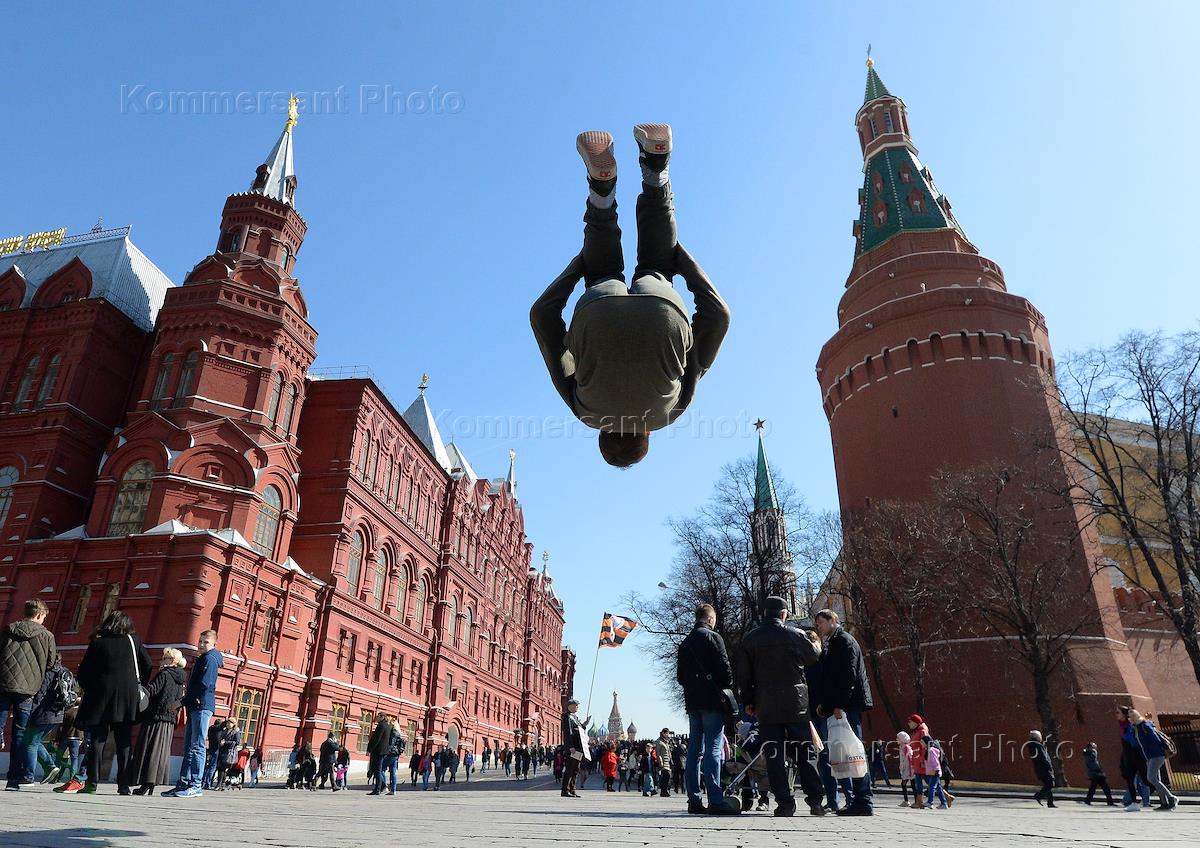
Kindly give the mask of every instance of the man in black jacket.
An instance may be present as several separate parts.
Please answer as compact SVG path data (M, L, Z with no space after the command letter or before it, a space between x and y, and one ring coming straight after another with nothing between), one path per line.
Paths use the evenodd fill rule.
M1047 806L1051 808L1056 807L1053 795L1054 778L1052 761L1040 731L1032 729L1029 736L1029 740L1026 744L1030 753L1030 758L1037 778L1042 786L1033 798L1041 805L1044 798Z
M816 767L809 726L809 697L804 668L816 663L820 654L820 642L784 624L789 614L783 597L767 597L764 607L765 621L743 638L738 655L738 678L743 703L747 712L758 719L772 793L777 801L776 816L793 816L797 807L787 776L787 760L791 759L798 767L801 786L812 815L824 815L821 780Z
M837 613L824 608L815 615L815 624L825 646L820 666L821 672L820 701L816 713L825 718L846 719L857 737L862 738L862 713L872 708L873 704L862 651L855 639L841 627ZM847 808L838 811L839 815L873 815L873 801L869 773L851 782L851 798Z
M567 711L563 714L562 729L563 750L565 759L561 793L562 797L580 797L576 792L576 779L581 761L589 756L589 748L584 729L591 717L582 722L577 717L579 701L572 699L567 702Z
M724 726L726 721L725 690L732 688L732 673L723 638L715 632L716 614L712 605L702 604L697 608L694 628L681 644L677 659L677 681L683 686L685 706L689 719L689 737L685 776L689 813L740 814L740 805L726 803L719 779L724 743ZM705 807L701 793L701 779L710 804Z

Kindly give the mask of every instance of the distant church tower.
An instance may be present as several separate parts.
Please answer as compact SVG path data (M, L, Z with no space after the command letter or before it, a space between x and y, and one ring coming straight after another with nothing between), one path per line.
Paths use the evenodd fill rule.
M793 614L808 615L808 610L798 611L794 562L789 549L787 523L777 496L766 454L763 436L764 421L757 421L758 443L754 509L751 515L752 549L756 595L759 611L768 595L783 596Z
M1021 463L1027 456L1027 434L1052 431L1056 422L1054 402L1036 379L1054 375L1054 362L1045 317L1025 298L1008 291L1001 266L982 255L964 232L912 141L905 102L888 91L869 60L865 95L854 122L863 157L863 183L858 192L859 215L853 225L854 259L837 311L838 329L820 351L816 366L823 408L829 422L842 518L881 500L918 504L932 498L931 479L941 470L962 471L990 462ZM1075 540L1066 563L1079 577L1079 604L1091 607L1096 623L1075 637L1056 688L1065 695L1056 708L1067 740L1108 734L1116 704L1148 703L1148 692L1126 643L1108 577L1093 572L1102 554L1095 533L1087 527ZM1011 651L981 621L963 620L961 638L927 646L927 660L933 680L944 674L955 684L927 692L924 713L940 716L941 738L969 737L986 715L989 732L1019 740L1038 719L1030 706L1032 681L1013 661ZM887 686L895 703L912 704L911 671L885 629L880 643ZM1024 197L1031 227L1043 227L1047 198ZM992 768L990 779L1024 777L1020 762ZM970 134L986 130L987 106L970 110ZM877 709L871 717L876 733L887 718ZM977 162L979 168L1010 168L1010 163ZM971 709L963 709L963 692L971 693ZM1050 484L1066 489L1065 474ZM1077 780L1083 771L1071 764Z
M623 723L618 704L618 692L614 689L613 696L613 704L608 721L608 741L615 743L621 741L625 738Z

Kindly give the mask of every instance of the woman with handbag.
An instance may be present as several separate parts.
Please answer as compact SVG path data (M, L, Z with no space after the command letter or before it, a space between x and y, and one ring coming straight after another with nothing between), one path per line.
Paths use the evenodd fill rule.
M139 788L133 790L133 795L153 795L155 785L170 783L170 759L172 739L178 723L180 702L185 689L184 667L186 662L181 652L174 648L166 648L163 654L159 669L147 688L149 696L149 706L142 716L142 725L132 760L130 773Z
M139 715L149 704L148 693L143 684L151 667L150 658L126 613L117 610L108 614L91 638L80 665L77 678L83 690L83 697L75 722L89 730L89 743L86 756L88 780L80 793L93 794L104 776L100 772L100 757L110 733L115 736L118 794L130 795L129 770L133 724Z

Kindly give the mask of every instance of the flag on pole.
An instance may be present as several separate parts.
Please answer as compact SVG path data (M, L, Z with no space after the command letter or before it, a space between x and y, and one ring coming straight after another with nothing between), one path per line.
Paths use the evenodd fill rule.
M603 617L599 643L599 647L619 647L630 633L637 626L637 622L630 618L605 612Z

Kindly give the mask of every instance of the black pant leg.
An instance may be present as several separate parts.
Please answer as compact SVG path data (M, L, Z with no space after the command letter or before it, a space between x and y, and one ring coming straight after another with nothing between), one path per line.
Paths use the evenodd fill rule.
M109 734L109 725L100 725L89 729L89 741L86 756L86 762L88 783L101 783L100 765L101 756Z
M1113 799L1110 787L1107 782L1106 778L1100 778L1099 783L1105 794L1106 800L1109 805L1113 804Z
M116 777L118 788L129 788L128 772L131 758L132 736L132 722L121 722L113 726L116 748L116 760L117 770Z
M618 224L617 205L615 201L610 209L598 209L588 202L583 220L585 224L583 246L580 255L583 261L585 287L601 280L614 277L622 277L624 269L624 259L621 244L621 231Z
M778 805L785 808L794 805L795 800L787 780L787 726L780 724L760 724L759 730L762 741L762 750L766 765L769 785Z
M1085 802L1089 803L1093 800L1098 784L1098 780L1092 777L1089 781L1089 786L1088 791L1085 797Z
M637 248L637 262L634 279L646 273L658 272L670 280L675 272L675 251L677 243L677 227L670 183L661 187L643 186L637 202L636 212L638 233Z

